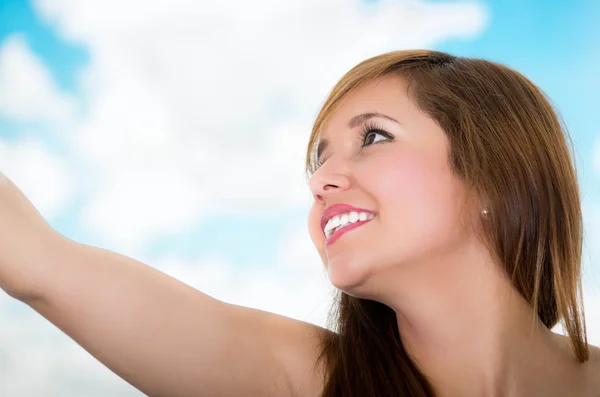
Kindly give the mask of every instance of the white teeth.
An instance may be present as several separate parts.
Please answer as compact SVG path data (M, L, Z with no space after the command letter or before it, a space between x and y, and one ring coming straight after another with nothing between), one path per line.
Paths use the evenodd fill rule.
M334 232L343 227L349 224L354 223L360 221L364 221L372 219L374 215L369 213L363 212L351 212L348 213L337 215L330 219L325 227L324 231L327 238L331 236Z
M332 229L333 228L338 227L340 224L340 217L338 216L336 216L330 220Z
M342 214L340 218L340 226L342 226L348 223L349 221L349 215L347 214Z

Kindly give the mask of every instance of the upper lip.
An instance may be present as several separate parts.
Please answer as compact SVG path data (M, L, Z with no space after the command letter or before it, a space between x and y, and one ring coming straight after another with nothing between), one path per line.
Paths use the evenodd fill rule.
M374 214L372 211L366 209L355 207L351 205L347 204L335 204L326 208L322 213L321 222L320 226L322 231L323 231L329 220L335 216L342 213L355 212L364 212Z

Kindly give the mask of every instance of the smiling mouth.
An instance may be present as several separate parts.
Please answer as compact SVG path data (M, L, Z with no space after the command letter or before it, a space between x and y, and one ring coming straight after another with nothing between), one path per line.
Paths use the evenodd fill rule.
M349 223L343 226L333 229L331 234L327 236L326 241L326 245L329 246L339 239L343 235L371 221L374 217L363 221L353 222L355 223Z
M375 214L363 211L360 212L354 211L351 212L337 215L331 218L327 223L324 228L323 232L327 238L331 237L334 233L352 224L360 222L369 220L375 217Z

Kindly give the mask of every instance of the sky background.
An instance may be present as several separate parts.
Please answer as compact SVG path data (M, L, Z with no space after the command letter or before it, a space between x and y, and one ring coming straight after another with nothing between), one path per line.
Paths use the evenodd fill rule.
M388 51L410 48L428 48L501 62L522 72L548 93L572 134L582 191L585 222L584 291L590 343L600 346L600 99L600 33L598 1L414 1L392 0L271 0L214 2L191 0L0 0L0 169L18 185L56 229L72 239L127 254L223 301L259 308L324 326L333 291L308 235L306 219L312 198L304 177L304 155L312 123L329 90L346 71L364 59ZM0 396L27 396L139 396L143 394L112 373L59 330L27 306L0 293Z

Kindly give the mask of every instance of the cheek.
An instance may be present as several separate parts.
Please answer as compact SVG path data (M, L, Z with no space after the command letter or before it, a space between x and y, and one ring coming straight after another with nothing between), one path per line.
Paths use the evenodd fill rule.
M380 167L378 177L373 179L378 184L375 188L378 193L379 204L383 215L389 214L381 220L408 239L436 236L436 232L447 233L446 227L452 223L456 213L456 184L449 168L445 165L432 160L425 156L416 153L391 157L384 166Z
M425 158L410 154L401 156L391 156L385 160L387 161L378 167L377 177L372 179L374 184L376 184L376 190L379 194L382 205L400 209L410 203L410 210L412 211L422 207L427 207L430 203L440 192L440 182L441 172L438 167L437 171Z

